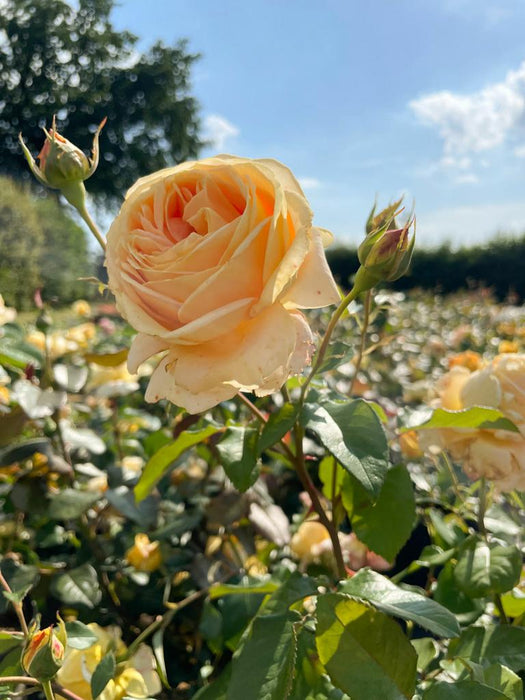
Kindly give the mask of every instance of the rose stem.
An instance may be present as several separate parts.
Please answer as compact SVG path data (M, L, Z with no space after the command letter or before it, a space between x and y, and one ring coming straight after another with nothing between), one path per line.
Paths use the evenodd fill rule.
M29 636L29 632L22 608L22 604L20 602L10 601L12 604L16 614L19 620L23 633L26 638ZM7 593L12 594L12 590L0 570L0 585Z
M485 477L480 478L479 496L478 517L478 528L484 540L488 543L488 535L484 520L487 503L487 485ZM509 624L509 621L505 612L500 593L494 593L493 596L494 603L499 613L502 624Z
M372 297L371 290L368 290L365 295L363 323L362 324L360 336L360 342L355 366L354 375L353 375L348 393L352 395L357 376L360 370L364 354L366 338L369 323Z
M350 303L356 299L360 292L354 287L341 301L334 313L327 327L325 334L310 372L301 388L301 393L299 401L300 405L304 402L309 385L322 363L326 354L331 337L337 323Z
M42 681L41 683L43 691L46 698L46 700L56 700L53 691L52 686L50 681Z
M106 252L106 243L103 237L95 223L89 214L84 203L81 207L76 207L78 212L89 228L94 235L101 247L104 252Z
M321 522L326 528L329 534L331 540L337 567L339 579L346 579L347 575L337 530L334 521L329 519L326 513L319 498L316 488L306 468L302 444L304 435L302 427L297 421L294 427L294 432L296 449L295 464L298 475L304 487L310 496L312 503L314 509L318 515ZM335 516L332 512L332 518Z
M346 572L339 540L336 529L333 522L329 519L324 509L318 496L316 488L310 477L306 468L302 446L303 435L301 426L297 422L294 427L296 450L295 455L286 444L281 439L281 444L289 458L296 468L296 471L303 486L310 496L312 503L314 509L318 515L321 522L328 530L333 547L337 565L339 578L346 579ZM262 423L266 423L267 419L261 411L244 395L238 392L240 399Z

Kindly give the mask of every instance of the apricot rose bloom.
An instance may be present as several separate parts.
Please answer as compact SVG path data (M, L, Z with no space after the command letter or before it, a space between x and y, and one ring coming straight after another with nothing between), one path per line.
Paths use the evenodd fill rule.
M137 331L128 359L129 371L134 372L143 361L161 351L165 353L150 379L145 398L152 403L164 397L194 414L233 397L239 391L254 391L259 397L277 391L290 376L298 373L309 363L313 347L313 335L300 309L321 307L338 302L340 297L326 261L323 248L331 239L330 233L312 226L312 213L297 180L285 166L274 160L255 160L223 155L200 161L188 162L141 179L129 190L125 201L108 234L106 262L110 287L116 298L119 311Z
M472 373L465 367L457 366L443 376L437 386L438 397L434 405L450 410L459 410L479 405L498 409L519 428L519 433L501 430L443 429L432 431L424 431L423 440L426 444L446 448L454 459L461 463L469 478L487 477L498 491L525 490L525 354L503 354L496 357L486 366Z

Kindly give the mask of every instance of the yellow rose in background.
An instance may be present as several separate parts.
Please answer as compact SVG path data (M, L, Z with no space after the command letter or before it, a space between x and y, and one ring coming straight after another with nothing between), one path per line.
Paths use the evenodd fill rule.
M87 317L91 315L91 306L86 300L82 299L77 299L72 305L72 312L81 317Z
M261 396L278 390L290 375L299 373L309 361L313 350L313 335L299 308L316 308L338 302L340 297L325 258L323 247L330 239L330 234L312 226L312 213L299 185L288 168L274 160L252 160L223 155L166 169L138 181L129 191L123 206L108 233L106 262L110 287L116 297L118 309L137 331L127 362L131 373L146 359L159 352L165 353L150 379L145 399L154 402L164 397L194 413L205 410L241 391L252 391Z
M90 687L91 677L98 664L110 650L117 656L125 653L126 647L121 638L121 631L116 627L103 628L94 622L87 625L97 637L97 641L87 649L80 650L67 647L64 662L57 675L57 681L66 689L74 693L84 700L93 700ZM142 644L132 658L117 667L117 671L114 679L110 680L102 693L98 696L98 700L120 700L127 695L139 698L145 698L159 693L161 689L160 681L155 671L155 664L153 655L149 647Z
M442 429L422 432L422 441L428 447L435 446L448 449L454 460L462 463L463 468L471 479L485 477L493 482L498 491L525 490L525 355L505 354L499 355L483 368L471 373L465 367L457 366L441 378L437 386L438 397L433 405L450 410L459 410L478 405L498 409L519 428L520 434L502 430Z
M125 557L127 561L139 571L152 572L158 569L162 563L162 554L160 548L160 544L158 541L150 542L148 535L140 533L136 535L134 545L126 553Z

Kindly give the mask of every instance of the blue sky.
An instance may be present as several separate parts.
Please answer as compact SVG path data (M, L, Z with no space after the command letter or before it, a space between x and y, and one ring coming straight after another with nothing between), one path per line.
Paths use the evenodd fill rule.
M288 165L302 182L318 225L331 229L339 241L358 242L374 199L384 205L404 192L409 209L415 203L419 246L429 246L447 240L457 245L489 240L498 230L525 233L525 4L522 0L243 0L123 0L113 13L114 26L137 33L143 49L159 38L168 44L186 36L190 50L203 54L193 71L192 89L200 104L204 134L215 143L201 155L225 152L251 157L274 157Z

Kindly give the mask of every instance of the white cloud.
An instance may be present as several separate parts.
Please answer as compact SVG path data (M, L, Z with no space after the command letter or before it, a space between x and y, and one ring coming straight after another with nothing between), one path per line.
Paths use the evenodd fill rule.
M517 146L514 150L514 155L519 158L525 158L525 144L521 144L523 145Z
M298 180L299 183L304 190L311 190L320 188L322 183L316 178L312 177L299 177Z
M203 136L205 140L210 141L214 148L219 150L223 150L227 141L231 138L238 136L240 132L238 128L224 117L217 114L211 114L204 117L203 132Z
M491 84L479 91L468 94L460 94L449 91L436 92L411 101L409 106L422 123L437 129L443 141L444 156L442 164L446 167L468 168L470 164L465 160L469 155L493 149L501 145L523 120L525 116L525 62L517 70L508 72L503 81Z
M465 246L486 242L494 238L498 232L513 234L522 234L525 230L525 202L510 202L502 204L491 204L476 206L464 206L417 213L417 236L419 244L423 247L437 245L445 241L450 241L454 247Z

